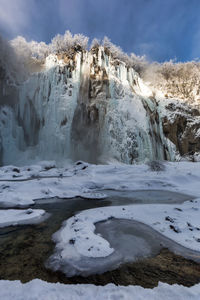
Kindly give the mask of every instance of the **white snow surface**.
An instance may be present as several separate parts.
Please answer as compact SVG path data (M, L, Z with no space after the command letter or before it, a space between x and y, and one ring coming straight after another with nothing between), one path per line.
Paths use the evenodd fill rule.
M152 289L146 289L139 286L116 286L113 284L109 284L105 286L85 285L78 284L76 285L66 285L58 283L49 283L36 279L24 284L18 281L10 281L0 280L0 298L6 300L14 299L15 300L37 300L41 299L44 300L62 300L67 299L74 300L78 299L87 300L109 300L131 300L135 299L140 300L170 300L174 299L179 300L199 300L200 296L200 284L194 286L189 288L179 285L169 285L165 283L159 283L158 286Z
M6 207L27 206L34 204L34 201L38 199L58 197L61 198L71 198L79 196L85 198L98 199L105 198L104 190L112 189L119 191L150 190L166 190L188 194L197 198L200 197L199 183L200 181L200 162L195 163L187 162L167 162L163 164L165 170L160 172L152 171L149 166L145 164L137 165L114 164L106 165L93 165L81 162L78 164L70 165L64 168L52 168L48 170L49 165L42 164L46 169L40 165L27 167L18 167L20 173L13 172L14 166L7 166L0 169L0 204ZM13 179L13 173L15 176Z
M45 211L43 210L36 209L16 210L10 209L8 210L0 210L0 225L1 229L3 227L20 225L29 224L35 224L40 222L44 219L45 215Z

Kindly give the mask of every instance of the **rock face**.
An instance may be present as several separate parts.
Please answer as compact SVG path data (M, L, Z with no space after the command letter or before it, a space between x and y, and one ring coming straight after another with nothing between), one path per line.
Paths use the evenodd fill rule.
M176 148L179 152L181 156L193 156L200 151L200 111L186 104L182 104L177 102L172 102L166 105L167 116L163 116L163 131L166 137L170 139L176 146Z
M1 104L0 108L1 160L3 164L30 162L39 159L44 159L61 161L68 158L85 160L94 163L113 161L120 161L129 164L151 160L174 160L178 152L181 156L188 153L193 154L200 151L199 138L199 111L189 106L180 104L178 100L167 99L156 96L155 91L148 87L134 70L121 61L114 59L111 53L105 48L101 46L88 51L83 51L79 49L75 49L69 53L52 54L47 57L42 71L33 74L24 82L12 90L6 89L0 97ZM1 82L5 85L5 80L1 78Z

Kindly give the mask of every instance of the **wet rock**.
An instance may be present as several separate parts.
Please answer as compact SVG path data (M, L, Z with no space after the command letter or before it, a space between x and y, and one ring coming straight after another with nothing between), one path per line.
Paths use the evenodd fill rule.
M75 239L70 239L69 242L69 244L73 244L71 245L75 244Z
M60 126L61 127L66 125L68 121L67 117L65 115L65 118L61 121Z
M159 161L151 161L149 162L148 163L148 164L150 168L151 171L157 171L155 172L165 171L165 166L163 162Z
M178 211L182 211L182 209L178 208L173 208Z
M85 170L88 166L87 167L86 165L82 167L82 170Z
M20 173L20 169L16 168L13 168L12 171L18 173Z
M54 168L55 168L57 167L53 164L54 165L48 165L44 167L45 172L46 171L50 170Z
M92 246L88 249L88 251L92 251L90 250L94 247Z
M168 226L170 227L170 230L171 228L174 232L179 233L182 231L176 226L172 225Z
M79 165L80 165L84 163L81 161L79 161L74 164Z
M170 222L173 223L174 223L174 219L168 216L166 218L165 216L165 220Z

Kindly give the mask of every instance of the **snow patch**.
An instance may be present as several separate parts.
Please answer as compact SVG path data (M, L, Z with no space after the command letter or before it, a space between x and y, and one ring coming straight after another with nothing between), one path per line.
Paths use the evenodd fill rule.
M8 210L0 210L0 227L14 226L21 225L30 224L34 224L39 223L48 217L48 213L47 215L44 210L34 209L20 210L16 210L10 209Z
M92 299L97 300L107 299L124 300L140 299L141 300L153 300L158 299L169 300L173 299L180 300L199 300L200 290L200 283L190 288L179 285L168 285L168 284L159 282L158 286L152 289L146 289L139 286L117 286L113 284L109 284L104 286L97 286L89 284L81 285L82 284L72 285L68 285L57 283L50 283L37 279L36 279L24 284L19 281L10 281L0 280L0 299L9 300L13 299L18 300L25 300L40 299L47 300L54 299L61 300L65 299L84 300Z
M164 190L184 193L196 197L200 197L199 188L200 174L199 170L200 166L200 162L194 163L188 162L164 163L164 169L160 171L152 170L150 166L145 164L137 165L126 165L122 164L112 165L92 165L81 162L64 168L52 168L52 164L42 163L42 165L38 165L27 167L19 167L9 166L0 168L0 204L5 207L26 206L33 204L38 199L59 197L60 198L71 198L80 196L84 198L98 199L102 199L106 197L104 190L126 191L130 192L136 190Z

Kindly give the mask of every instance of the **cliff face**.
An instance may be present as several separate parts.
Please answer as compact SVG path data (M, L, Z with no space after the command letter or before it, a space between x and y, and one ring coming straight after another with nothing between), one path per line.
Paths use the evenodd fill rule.
M29 162L36 159L44 159L63 160L69 158L76 160L80 159L95 163L111 161L115 160L130 164L147 160L163 159L174 160L176 155L176 151L182 155L189 152L193 154L200 151L199 138L199 111L186 106L178 106L179 101L172 99L168 100L158 95L142 81L136 72L117 59L113 59L111 54L103 46L89 51L81 51L77 50L68 55L64 53L57 55L48 55L43 70L30 76L27 80L17 88L17 93L12 95L10 101L1 103L0 112L1 150L1 159L4 164Z
M200 111L185 103L180 103L182 102L176 100L172 101L168 101L168 105L166 102L165 107L167 114L163 116L163 131L166 137L170 139L176 146L176 148L179 152L181 156L189 155L190 156L195 156L200 150ZM195 159L195 157L192 158Z

